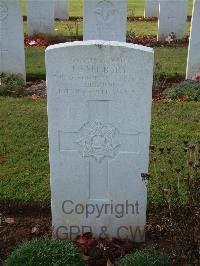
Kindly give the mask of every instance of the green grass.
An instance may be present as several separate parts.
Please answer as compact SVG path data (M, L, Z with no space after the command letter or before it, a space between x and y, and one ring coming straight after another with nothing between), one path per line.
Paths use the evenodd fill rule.
M17 99L0 97L0 156L4 156L8 157L8 161L0 165L0 202L25 203L31 203L50 204L49 174L48 153L46 100ZM189 103L173 103L167 104L153 103L151 139L152 144L166 146L170 145L176 148L179 155L177 158L177 163L183 159L180 145L184 139L197 140L200 138L200 103L191 102ZM149 202L156 202L159 197L155 179L151 185L151 189L149 195Z
M32 47L31 48L27 48L25 49L26 55L26 70L27 78L28 80L33 79L39 80L40 79L45 79L45 50L44 48Z
M186 47L184 48L181 47L177 48L155 48L155 72L157 76L161 73L169 77L175 77L177 74L184 77L185 75L186 64L187 56L187 49ZM43 48L33 47L31 48L26 48L26 61L27 79L45 79L45 61L44 57L45 49Z
M142 16L144 13L144 0L128 0L128 13L129 15ZM83 0L69 0L69 15L72 16L83 16ZM23 15L26 15L26 0L22 0L22 9ZM191 15L192 13L192 6L193 0L189 0L188 11L188 15Z
M83 34L83 24L82 20L81 20L77 22L71 21L56 21L55 24L55 33L52 35L72 36L82 36ZM127 23L127 31L129 32L133 32L137 35L151 35L155 36L157 35L158 23L155 21L151 21L147 22L143 21L133 21ZM187 22L186 30L186 34L188 37L190 30L190 22ZM28 34L28 29L27 22L24 22L24 30L25 34Z
M0 132L0 154L8 157L8 162L4 164L0 164L0 199L13 200L26 202L27 201L39 201L45 203L49 197L48 153L47 128L46 105L46 101L38 101L24 100L9 98L0 98L0 123L1 127Z
M155 48L155 74L158 75L161 73L169 77L175 77L178 75L184 77L185 75L187 59L187 51L188 51L187 47L181 47L177 48Z

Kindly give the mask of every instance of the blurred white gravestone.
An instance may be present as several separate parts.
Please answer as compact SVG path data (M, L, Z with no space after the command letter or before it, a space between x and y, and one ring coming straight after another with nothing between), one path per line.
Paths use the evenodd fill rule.
M119 41L126 42L126 34L127 12L127 0L84 0L84 4L83 39L86 40L102 40L115 41Z
M180 39L184 37L185 33L186 24L187 20L188 0L162 0L164 1L160 1L159 7L160 9L159 13L158 32L158 40L165 40L172 32L176 35L176 39Z
M146 216L147 193L145 184L140 175L148 171L151 115L153 64L153 50L147 47L117 42L93 41L84 41L54 45L47 48L46 53L47 86L48 104L48 117L52 204L52 214L54 233L59 238L72 238L84 231L85 226L97 236L102 236L104 230L108 236L122 238L127 237L135 241L143 241Z
M38 34L38 33L45 34L49 34L54 32L54 10L55 4L54 0L27 0L27 17L28 23L29 35Z
M0 0L0 72L19 74L25 81L25 58L24 43L23 24L21 10L21 0Z
M55 19L57 19L64 20L69 19L68 8L68 0L55 0Z
M200 77L200 0L195 0L193 8L193 12L191 26L190 38L188 54L187 66L186 77L188 79L194 79L198 77Z
M158 17L159 15L159 0L145 0L145 4L144 17Z

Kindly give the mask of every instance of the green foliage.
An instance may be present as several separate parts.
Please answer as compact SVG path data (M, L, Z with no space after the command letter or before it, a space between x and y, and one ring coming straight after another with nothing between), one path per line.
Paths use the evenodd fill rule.
M159 252L153 249L148 249L150 250L145 249L143 250L139 250L137 251L127 255L123 258L121 260L117 265L120 266L168 266L172 265L168 256L162 252Z
M191 80L186 80L181 83L174 88L169 88L164 91L163 94L167 97L173 100L175 100L178 98L187 98L194 101L200 101L200 83L199 81Z
M25 84L23 79L17 75L11 74L0 73L0 96L7 96L18 97L22 95L22 91L23 87Z
M51 240L32 240L34 241L27 242L23 244L14 251L9 255L5 262L5 266L40 266L38 265L45 266L69 266L73 265L74 266L84 266L85 264L80 255L77 248L69 241Z

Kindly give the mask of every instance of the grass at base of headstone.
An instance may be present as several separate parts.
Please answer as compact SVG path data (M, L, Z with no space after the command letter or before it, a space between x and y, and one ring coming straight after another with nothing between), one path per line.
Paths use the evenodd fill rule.
M5 158L0 163L0 202L17 204L18 203L22 205L29 203L32 205L37 204L46 205L50 204L49 170L48 155L47 121L46 106L46 100L19 99L0 97L0 158ZM199 121L200 113L200 102L190 102L188 103L169 103L165 104L157 103L153 104L151 136L151 143L159 147L161 146L166 147L171 146L176 152L176 162L177 166L184 161L182 148L182 144L185 139L192 141L196 141L200 139L200 125ZM150 206L156 204L161 201L157 185L157 180L153 176L149 193L149 202ZM164 168L167 176L172 182L176 181L176 174L172 173L167 161L162 160L163 165L159 165L159 157L158 160L158 167ZM151 165L150 172L153 172L153 165ZM183 188L183 197L184 195L184 186Z
M165 76L169 78L175 78L179 76L185 77L186 70L187 56L187 47L182 47L174 48L168 47L170 48L164 48L160 47L154 49L155 53L155 57L154 68L155 75L161 75Z
M83 35L83 22L81 18L80 20L76 21L71 20L67 21L56 21L55 24L55 31L53 35L60 35L68 37L76 36L79 37ZM127 32L134 32L136 36L137 35L149 35L156 36L157 34L158 26L158 22L156 21L128 21L127 24ZM190 22L187 22L186 27L186 34L188 37L190 30ZM28 27L27 22L24 22L24 31L27 35L28 33Z
M148 199L150 206L159 204L165 200L168 196L164 198L159 191L163 191L170 194L168 202L172 203L180 199L183 204L187 202L188 199L187 192L190 188L185 181L188 177L192 183L195 179L196 173L199 173L199 169L194 169L194 164L199 164L198 160L200 158L199 154L200 128L200 103L196 102L184 103L172 103L164 104L154 103L153 108L151 134L151 144L156 147L158 152L152 153L149 171L151 175L150 180ZM187 141L198 148L197 149L194 156L190 149L186 154L184 142ZM171 148L171 152L166 152L167 148ZM191 167L189 165L189 161L193 161ZM159 184L163 184L161 190L159 188ZM177 189L179 193L173 193ZM164 147L164 152L161 151ZM198 192L197 188L196 192Z
M25 49L26 59L26 70L27 80L39 80L44 79L46 78L45 71L45 48L35 47L30 47L32 48L27 48Z
M155 75L159 76L161 75L167 78L175 78L178 76L185 77L186 66L187 56L187 47L169 48L163 48L155 48ZM45 48L39 47L33 47L29 48L26 48L26 64L27 80L36 80L45 79Z
M14 74L10 74L0 73L0 96L5 96L20 97L22 94L23 88L25 84L23 79L19 76Z

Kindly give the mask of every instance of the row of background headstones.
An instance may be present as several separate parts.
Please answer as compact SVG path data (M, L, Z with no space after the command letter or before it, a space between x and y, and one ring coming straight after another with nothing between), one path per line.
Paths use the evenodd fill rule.
M23 34L23 23L21 13L21 0L0 0L0 72L5 72L20 73L25 80L25 60ZM92 40L97 39L115 41L126 41L127 2L127 0L118 1L112 0L106 1L106 13L101 5L103 1L95 0L84 0L84 33L83 40ZM187 18L187 0L147 0L145 7L145 15L146 17L150 1L155 11L159 9L159 22L158 39L165 39L173 31L177 38L183 38L185 33L185 29ZM54 32L54 18L68 19L67 6L68 8L67 0L50 0L46 1L40 0L35 1L31 0L27 0L27 11L29 30L29 34L40 33L50 34ZM191 34L188 57L187 72L186 77L190 79L196 75L200 68L200 58L199 54L200 42L200 38L198 33L200 22L200 0L194 0L193 17L191 27ZM154 8L159 5L161 8ZM157 15L152 13L148 15L152 15Z
M159 17L158 28L158 40L164 40L170 32L174 33L177 39L180 39L184 37L187 18L187 14L188 2L187 0L145 0L145 8L144 17ZM200 36L199 32L200 22L200 0L193 0L193 6L191 26L190 33L190 39L188 53L186 75L186 79L194 79L199 76L200 70L200 53L198 52L200 48Z
M103 39L113 41L126 41L127 2L127 0L112 1L86 0L84 2L84 19L83 24L84 40ZM158 40L164 40L172 31L178 40L184 38L187 18L188 0L147 0L145 3L145 9L144 13L145 17L159 17L158 30ZM37 0L39 1L27 0L27 15L28 19L29 35L41 33L46 34L50 34L54 32L54 18L63 19L69 19L68 10L68 0L51 0L45 1ZM118 13L112 16L114 5L117 9ZM109 12L113 18L111 22L107 20ZM106 12L102 9L103 4L107 8Z

